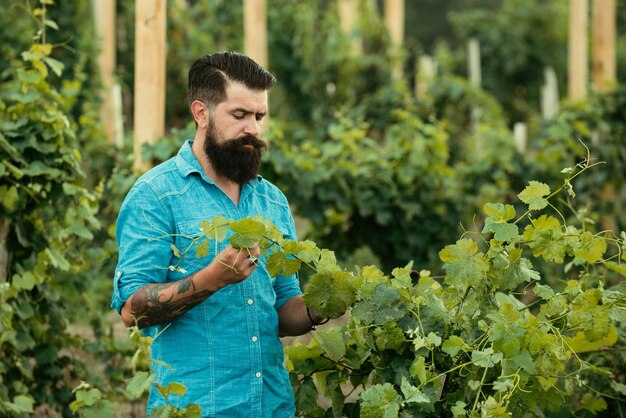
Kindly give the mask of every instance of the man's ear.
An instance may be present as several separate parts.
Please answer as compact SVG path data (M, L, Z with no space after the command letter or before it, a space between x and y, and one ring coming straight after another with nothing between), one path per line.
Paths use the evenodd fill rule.
M204 129L208 129L209 119L209 111L206 105L202 101L196 100L191 103L191 112L196 123L199 128Z

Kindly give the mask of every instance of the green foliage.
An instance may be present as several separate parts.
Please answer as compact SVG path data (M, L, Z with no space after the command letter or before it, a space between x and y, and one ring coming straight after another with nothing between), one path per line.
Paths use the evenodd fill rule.
M620 238L610 231L596 234L568 222L550 201L570 188L574 179L594 166L586 160L566 171L563 184L551 193L548 185L533 180L518 196L527 210L518 217L513 206L489 202L485 207L489 227L481 232L474 230L439 252L445 274L439 281L427 271L415 272L411 263L388 276L375 266L357 267L355 274L339 268L332 251L320 249L310 241L298 242L282 239L273 226L255 217L237 221L211 221L212 228L229 228L237 233L230 243L240 248L252 247L260 239L272 243L262 246L271 274L294 273L305 264L314 271L304 289L304 302L323 316L336 318L349 311L348 324L329 331L317 332L308 347L296 344L285 349L301 416L318 416L323 412L309 401L316 392L333 400L331 408L334 416L519 416L529 411L591 413L623 407L626 400L621 396L623 359L623 351L626 295L621 287L605 288L606 262L626 262L626 232ZM577 276L554 288L539 284L540 274L531 265L536 259L562 266L567 259ZM358 412L348 407L343 388L359 389ZM524 231L502 231L492 226L504 223L520 227L525 223ZM210 229L197 241L213 239Z
M1 265L0 296L0 413L9 416L23 416L44 403L54 410L66 413L71 393L65 382L85 374L83 364L71 357L65 348L81 345L81 338L70 335L67 329L68 311L60 301L67 293L60 291L60 282L78 273L86 264L85 254L76 254L73 249L92 238L100 222L96 219L97 194L84 187L76 134L76 122L70 115L77 81L67 80L58 88L48 80L53 77L61 77L64 65L52 56L53 46L45 41L45 27L54 28L57 24L46 15L46 1L32 11L33 16L40 25L37 42L13 60L2 74L2 90L0 94L0 187L2 191L2 228L6 235L2 237L2 251L9 263Z

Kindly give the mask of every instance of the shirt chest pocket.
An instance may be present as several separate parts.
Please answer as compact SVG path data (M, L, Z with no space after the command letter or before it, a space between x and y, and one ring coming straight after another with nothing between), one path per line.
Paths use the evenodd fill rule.
M178 262L180 267L190 273L194 272L209 265L216 255L216 245L215 240L207 240L200 228L201 224L201 220L178 222L177 227L178 230L175 239L174 262ZM217 253L226 246L226 243L217 243Z

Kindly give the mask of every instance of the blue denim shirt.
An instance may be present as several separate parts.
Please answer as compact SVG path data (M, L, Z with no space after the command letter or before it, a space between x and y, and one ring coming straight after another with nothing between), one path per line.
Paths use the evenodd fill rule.
M277 310L289 299L301 293L297 276L270 278L265 265L265 257L261 257L259 266L249 278L237 284L225 287L170 323L146 328L145 332L153 336L159 334L152 346L153 367L159 384L166 385L170 382L183 383L188 389L183 397L171 396L173 403L180 407L194 402L202 408L204 417L293 417L295 413L294 398L288 375L283 364L283 348L279 338ZM171 271L167 268L180 260L173 255L171 243L182 251L189 246L192 238L201 235L200 223L217 215L232 219L261 215L279 227L287 238L295 239L295 227L287 200L279 189L259 176L243 185L238 206L204 173L191 148L191 141L186 141L176 156L149 171L140 178L128 194L120 210L116 231L120 257L115 271L112 307L119 312L125 301L141 286L152 283L165 283L177 281L207 266L216 254L212 245L207 257L197 258L193 247L184 257L181 266L186 272ZM153 387L148 400L148 414L155 406L165 405L165 400ZM218 245L218 253L229 244L226 240Z

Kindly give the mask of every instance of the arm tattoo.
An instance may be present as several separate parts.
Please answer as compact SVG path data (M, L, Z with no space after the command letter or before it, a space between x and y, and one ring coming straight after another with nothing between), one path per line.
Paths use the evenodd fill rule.
M180 281L164 284L150 284L138 289L132 297L131 304L131 315L136 319L138 327L142 328L166 322L171 320L183 314L210 296L213 293L207 290L197 291L193 281L195 273ZM175 295L167 299L159 293L162 291L176 286L176 296L184 293L191 289L193 291L186 296L175 299Z

